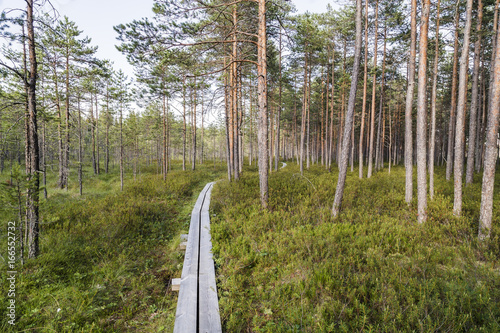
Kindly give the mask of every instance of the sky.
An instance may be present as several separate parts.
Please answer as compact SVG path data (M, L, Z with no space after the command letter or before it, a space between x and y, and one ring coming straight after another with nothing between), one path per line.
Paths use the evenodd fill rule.
M145 17L152 17L152 10L153 0L51 0L52 5L56 9L60 16L68 16L68 18L76 23L80 30L83 30L82 36L89 36L92 40L92 45L98 45L97 57L101 59L109 59L113 61L115 70L122 69L129 77L133 76L133 67L127 63L125 56L116 50L115 46L118 42L116 39L117 35L113 28L116 25L130 22L135 19L139 19ZM337 0L292 0L300 14L306 11L318 13L326 11L327 4ZM9 8L18 8L25 5L23 0L0 0L0 12Z

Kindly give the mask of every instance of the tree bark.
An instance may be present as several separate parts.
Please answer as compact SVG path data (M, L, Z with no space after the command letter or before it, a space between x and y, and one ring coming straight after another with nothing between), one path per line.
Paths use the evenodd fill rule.
M429 156L429 161L428 165L429 171L429 193L431 201L434 197L434 174L435 150L436 128L436 110L437 88L438 71L439 51L439 35L440 13L440 0L437 1L436 16L436 22L435 45L435 54L433 68L432 86L431 99L431 126Z
M424 0L422 10L420 33L419 50L418 90L417 101L417 125L416 129L417 151L417 181L418 203L418 222L421 223L425 222L427 218L427 197L426 158L426 131L427 127L426 122L427 113L426 106L426 86L427 54L428 32L430 5L430 0Z
M365 41L364 45L365 49L364 58L364 72L363 95L362 108L360 129L359 150L359 179L363 178L363 163L364 165L363 156L363 143L364 129L366 108L367 90L367 68L368 62L367 64L368 58L368 0L365 0L365 30L364 35Z
M376 170L379 170L382 163L381 158L383 161L383 141L381 147L381 140L383 140L383 135L382 133L382 138L380 135L382 123L384 104L384 94L385 76L386 58L387 28L385 25L384 30L384 45L383 52L382 71L380 89L379 111L377 131L375 161L375 166Z
M459 33L459 21L460 17L459 6L459 0L457 0L456 6L455 27L454 53L454 57L452 75L451 102L451 106L449 122L448 141L447 157L446 174L446 180L450 180L453 169L453 144L455 135L456 115L455 117L457 106L457 83L458 79L457 77L458 57L459 41L458 43Z
M494 66L491 71L493 76L491 91L491 95L488 114L488 126L486 132L486 139L485 156L481 199L479 225L479 239L483 240L490 237L492 225L493 198L494 190L495 172L498 155L498 134L500 106L500 48L496 46L494 57ZM496 40L500 39L500 29L496 30Z
M268 200L268 156L267 152L268 148L267 142L268 140L267 117L267 67L266 46L267 42L266 23L266 0L258 0L258 44L257 48L258 58L258 100L259 114L258 125L259 169L260 201L263 208L267 210Z
M473 74L472 91L470 111L469 132L469 136L466 171L466 184L470 184L473 182L474 162L475 153L476 149L475 145L477 126L478 100L478 88L481 52L481 34L483 11L483 7L482 0L478 0L477 21L476 32L477 38L474 49L474 67Z
M339 172L339 176L336 189L335 197L332 209L332 216L336 217L340 211L345 184L349 150L349 146L351 139L351 133L353 126L354 112L356 97L361 51L362 35L362 25L361 21L362 13L362 4L361 0L356 0L356 29L355 52L351 85L349 96L347 111L344 128L344 132L342 144L342 155L340 159Z
M371 110L370 133L369 150L368 165L367 178L371 178L373 171L373 155L374 145L375 123L375 119L376 97L376 77L377 59L378 25L378 5L379 1L377 0L375 10L375 30L374 49L373 72L374 70L373 76L372 95Z
M465 112L467 101L467 74L469 66L469 55L470 33L472 21L472 0L467 0L466 21L464 32L464 40L460 62L458 98L455 138L454 167L454 206L453 211L456 216L461 215L462 205L462 184L464 161L465 125Z
M304 162L304 152L306 123L307 111L306 113L307 107L307 81L308 77L307 73L308 73L307 67L308 67L307 57L307 53L305 53L304 77L303 98L302 112L301 121L301 126L300 149L300 171L301 175L303 174Z
M417 2L416 0L412 0L411 5L411 34L410 51L408 69L408 82L406 99L405 112L405 169L406 173L405 190L405 200L409 205L413 198L413 144L412 121L412 115L414 91L415 77L416 44L416 12Z
M28 181L32 184L28 187L27 198L27 213L29 230L28 233L28 258L36 258L39 254L39 174L40 170L39 165L39 150L37 120L36 95L37 67L36 50L33 12L34 0L26 0L27 6L27 15L26 19L28 39L29 61L30 65L28 77L25 77L25 83L28 88L28 125L26 129L29 137L29 166Z
M280 26L279 41L279 95L278 100L277 119L276 124L277 128L276 131L275 154L275 171L278 171L279 158L280 154L280 133L281 127L280 129L282 102L282 37L281 28Z

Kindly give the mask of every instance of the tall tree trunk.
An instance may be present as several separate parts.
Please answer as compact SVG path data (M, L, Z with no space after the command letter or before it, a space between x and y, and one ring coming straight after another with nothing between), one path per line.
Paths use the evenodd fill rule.
M332 59L331 78L332 84L331 91L330 114L330 131L329 135L330 137L329 146L329 150L328 157L329 155L328 168L329 172L331 172L331 164L333 159L334 137L334 101L335 73L334 69L335 59L335 44L333 40L332 45Z
M63 149L64 149L63 156L63 173L64 181L67 191L68 189L69 167L69 146L70 142L69 123L70 113L69 109L70 105L69 70L70 72L69 63L69 49L70 48L66 47L66 83L65 110L65 124L64 133L65 135Z
M341 208L341 206L345 184L347 169L347 162L349 151L349 146L351 139L351 132L353 128L354 110L355 106L359 67L361 53L362 33L362 24L361 20L362 14L362 4L361 0L356 0L356 29L355 52L351 85L349 96L348 105L344 128L344 132L341 151L342 155L340 159L339 174L334 201L332 209L333 218L337 216Z
M201 103L201 144L200 161L202 165L204 161L204 114L203 105L204 107L203 100L204 102L203 96L203 92L202 90Z
M280 26L279 41L279 91L278 104L277 122L275 150L275 171L277 171L279 162L280 150L280 129L281 131L280 125L281 119L282 97L282 37L281 28Z
M413 144L412 121L412 114L414 93L415 75L416 45L416 22L417 0L412 0L411 5L411 35L410 50L408 68L408 81L405 110L405 151L404 155L405 159L405 169L406 173L405 188L405 201L409 204L411 203L413 196Z
M183 132L183 138L182 159L182 166L184 172L186 169L186 134L187 129L186 120L186 88L185 77L184 75L183 82Z
M461 215L462 205L462 183L464 163L464 152L465 130L465 112L467 101L467 74L469 67L469 55L470 33L472 21L472 0L467 0L466 23L464 33L464 40L460 62L459 84L457 112L456 122L454 168L454 206L453 211L456 216Z
M26 0L27 6L27 14L26 18L29 56L29 61L30 65L28 77L25 77L25 83L28 88L28 125L26 129L29 139L29 169L28 180L30 184L27 194L27 204L26 208L27 212L29 230L28 233L28 258L36 258L39 254L39 174L40 170L39 165L39 154L38 135L37 120L36 97L37 65L35 39L33 10L34 0Z
M450 180L453 169L453 144L455 135L456 115L455 117L457 106L457 86L458 78L457 74L459 41L458 42L459 34L459 29L460 13L459 8L460 0L457 0L456 6L455 27L454 52L454 57L452 75L451 102L451 106L449 122L448 141L446 172L446 180Z
M119 135L119 141L120 145L119 152L120 175L120 187L121 191L123 191L124 185L124 172L123 153L124 149L123 148L123 103L122 101L120 106L119 125L119 130L120 128Z
M364 129L366 108L367 90L367 78L368 70L367 72L368 58L368 0L365 0L365 30L364 35L365 41L364 45L365 49L364 58L364 72L363 95L362 108L360 129L359 150L359 179L363 178L363 163L364 165L363 156L363 143Z
M307 53L305 53L304 77L303 98L302 112L301 121L301 126L300 149L300 173L303 174L303 170L304 158L306 127L307 111L307 96L308 96L307 92L308 70L308 62Z
M95 123L94 112L93 107L94 109L93 96L94 96L92 91L90 95L91 99L90 104L91 110L90 108L91 118L91 140L92 158L92 162L94 175L98 174L97 173L96 155L96 151L95 146L96 146L95 139Z
M106 126L105 137L105 143L106 147L105 152L105 173L107 174L109 170L109 131L110 123L109 125L110 120L109 103L109 97L110 99L109 92L109 82L106 82L106 113L105 118L106 116L105 122Z
M425 222L427 218L427 179L426 170L427 166L426 161L426 134L427 126L426 121L427 115L426 94L427 80L426 76L427 64L428 27L429 24L430 0L424 0L422 10L420 33L419 50L418 88L417 103L417 125L416 129L417 157L417 181L418 203L418 222L421 223Z
M498 157L498 134L500 106L500 48L496 46L494 57L494 67L492 67L493 85L490 91L491 93L488 116L488 126L486 132L486 141L485 156L481 199L479 225L479 239L483 240L490 237L492 222L493 200L496 164ZM496 40L498 41L500 37L500 29L496 30Z
M430 143L429 154L429 161L428 165L429 171L429 193L431 201L434 197L434 174L435 152L436 128L436 110L437 88L438 71L439 51L439 35L440 13L440 0L437 1L436 16L436 22L435 45L435 54L433 68L432 84L431 101L431 130L429 142Z
M476 30L477 38L474 49L474 65L473 74L472 91L470 111L469 136L466 172L466 184L470 184L473 182L474 160L476 150L475 139L476 141L478 105L478 96L479 76L481 52L481 34L483 11L483 7L482 0L478 0L477 19L477 23Z
M310 167L310 160L311 156L310 145L310 112L311 90L311 85L312 67L309 73L308 83L307 94L307 103L306 107L307 117L306 123L307 127L306 138L306 166L308 170Z
M96 151L96 170L97 174L100 174L100 168L99 139L99 121L98 100L98 96L97 83L96 85L95 106L96 113L95 124L95 131L96 139L95 137ZM68 175L69 173L69 168L68 170Z
M385 77L386 55L387 33L387 27L385 22L384 33L384 46L383 53L382 72L380 90L379 111L377 131L375 161L375 166L376 170L380 170L381 161L379 160L383 159L383 156L380 156L383 150L383 143L381 144L381 139L382 139L380 135L382 122L384 105L384 93Z
M83 164L82 155L83 151L82 140L82 134L83 136L82 129L81 111L80 102L80 95L78 92L77 98L78 98L77 102L78 114L78 129L79 135L78 154L78 175L79 187L79 191L80 197L83 193L83 167L82 162Z
M197 142L196 138L197 134L196 114L197 102L197 92L196 81L196 77L194 78L193 97L193 122L192 126L193 126L192 132L193 140L192 142L193 148L192 168L193 172L196 168L196 160Z
M168 170L167 167L168 167L167 150L167 121L166 100L166 94L167 93L163 92L162 96L162 100L163 122L163 180L165 181Z
M266 17L266 0L258 0L258 44L257 48L258 72L258 93L259 115L258 123L259 159L259 174L260 196L262 207L267 210L268 200L268 171L267 167L268 163L267 144L268 137L267 122L267 62L266 52L267 48Z
M376 72L377 64L378 26L378 0L376 0L375 15L375 28L374 51L374 58L373 63L374 69L372 91L371 113L370 130L369 157L368 158L368 171L367 178L371 178L373 171L373 157L375 126L375 118L376 96Z

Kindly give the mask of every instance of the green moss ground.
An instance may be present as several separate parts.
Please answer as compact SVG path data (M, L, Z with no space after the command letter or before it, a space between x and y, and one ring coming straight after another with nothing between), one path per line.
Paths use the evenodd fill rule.
M124 192L120 192L120 181L117 173L89 176L84 183L84 195L80 198L76 183L71 184L69 191L56 189L55 174L50 174L48 185L49 198L41 202L42 229L40 237L41 253L39 258L27 261L22 268L18 262L16 306L17 321L14 329L6 322L7 274L0 274L0 332L143 332L172 331L178 294L170 291L170 280L181 275L183 253L177 250L180 233L188 230L191 210L199 192L207 182L223 177L224 173L222 166L216 171L207 165L194 172L171 171L165 183L159 175L153 175L156 169L146 170L134 181L127 175ZM8 221L16 217L16 211L8 206L8 199L4 195L0 221L3 235ZM5 237L0 242L4 259L7 247ZM0 265L0 272L7 272L3 259Z
M492 237L485 244L478 244L477 237L480 196L480 175L475 176L475 184L464 189L464 215L458 219L452 215L453 184L444 180L444 170L437 168L435 200L429 202L427 224L417 225L416 200L409 208L404 201L404 167L393 168L390 176L385 168L370 179L358 179L356 171L348 174L341 216L333 221L330 211L336 187L337 172L329 173L315 165L301 177L297 166L289 163L287 167L270 175L270 210L266 213L259 208L257 171L253 169L245 173L240 182L232 183L225 181L217 183L212 194L212 233L217 272L221 315L226 332L500 332L500 175L497 179Z

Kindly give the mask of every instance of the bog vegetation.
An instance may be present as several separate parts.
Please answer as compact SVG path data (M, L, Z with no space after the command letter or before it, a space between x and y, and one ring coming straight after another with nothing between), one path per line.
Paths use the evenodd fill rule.
M34 331L39 332L157 332L171 329L174 320L177 296L170 288L171 279L179 276L182 269L183 255L178 248L181 233L187 233L193 204L206 182L220 178L223 174L220 165L215 172L211 166L188 174L178 170L171 171L165 181L150 168L145 167L142 174L134 181L131 176L126 178L127 189L120 193L120 178L118 172L92 177L85 183L88 189L86 194L79 196L77 183L68 190L57 190L56 174L51 174L48 181L50 194L47 200L41 200L40 214L42 221L40 234L41 254L36 260L29 260L23 266L18 265L16 306L17 319L14 327L6 322L8 309L3 305L0 310L0 332ZM2 196L0 218L2 225L17 218L17 198L12 187L3 187L1 192L10 196ZM0 276L0 298L2 305L6 303L9 286L6 273ZM0 245L3 249L7 249L7 240L3 232ZM3 259L0 268L4 273L9 269ZM19 178L11 180L16 184Z
M269 210L264 212L258 207L257 170L247 171L238 183L219 182L211 195L212 232L218 277L221 316L227 332L354 332L367 331L384 332L439 331L460 332L475 331L496 332L500 327L500 229L497 222L490 242L481 244L476 238L481 188L477 185L465 189L464 215L455 218L450 209L453 203L453 186L445 180L445 168L437 168L435 199L429 203L428 220L425 225L416 224L417 210L405 204L404 169L399 167L389 172L378 173L368 180L359 180L356 171L348 174L343 211L333 223L330 218L331 199L336 189L330 185L338 176L315 165L301 177L298 166L289 166L270 176L270 197ZM494 217L495 222L500 219L498 212ZM500 202L497 192L495 202Z

